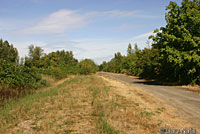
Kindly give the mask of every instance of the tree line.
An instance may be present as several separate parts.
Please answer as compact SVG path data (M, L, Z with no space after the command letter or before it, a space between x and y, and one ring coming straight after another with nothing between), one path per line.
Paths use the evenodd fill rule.
M100 70L105 71L119 73L125 73L131 75L139 76L143 78L150 79L157 79L163 81L176 83L183 84L200 84L200 2L197 0L183 0L180 6L175 2L170 2L166 8L167 12L165 16L166 20L166 26L161 28L154 31L155 35L151 35L148 39L152 39L153 43L151 48L145 48L142 50L138 49L137 43L134 46L134 48L132 48L131 44L128 45L127 56L122 56L120 52L114 54L114 58L107 62L104 61L100 66Z
M60 51L52 52L48 54L45 54L43 49L39 47L32 45L29 46L29 51L28 56L23 57L19 60L18 50L11 44L7 41L0 40L0 102L7 99L11 97L17 97L25 93L33 92L33 90L43 87L48 85L48 81L44 80L42 76L45 75L50 76L56 79L61 79L66 77L70 74L88 74L95 73L98 69L96 64L90 59L86 59L79 62L75 59L72 51L63 51L65 50Z

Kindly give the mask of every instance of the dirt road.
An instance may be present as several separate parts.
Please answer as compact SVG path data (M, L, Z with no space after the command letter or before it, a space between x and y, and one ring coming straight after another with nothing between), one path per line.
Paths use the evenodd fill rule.
M179 113L176 114L182 115L186 120L187 120L192 123L196 124L196 125L200 126L200 95L194 92L185 90L182 88L175 87L171 86L155 85L151 82L139 79L135 77L131 77L124 75L120 74L116 74L110 73L101 72L97 74L101 76L103 76L110 77L114 79L118 80L131 84L144 90L162 99L166 100L166 104L167 103L176 108L178 108Z

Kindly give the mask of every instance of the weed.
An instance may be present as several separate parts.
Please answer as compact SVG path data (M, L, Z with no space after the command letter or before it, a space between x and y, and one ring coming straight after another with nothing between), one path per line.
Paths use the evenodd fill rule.
M159 125L163 124L163 121L161 121L156 125L161 126Z
M140 112L138 115L138 116L145 117L150 117L156 114L152 113L154 112L142 111L144 112Z
M110 125L106 119L102 117L101 116L98 120L98 125L97 126L100 131L100 134L116 134L119 132L115 130L114 130L112 126L110 126Z
M143 96L143 94L141 93L136 94L139 96Z

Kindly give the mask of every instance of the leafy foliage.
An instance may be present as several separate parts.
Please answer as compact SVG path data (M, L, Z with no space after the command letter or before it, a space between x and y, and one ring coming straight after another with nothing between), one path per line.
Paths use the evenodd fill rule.
M129 43L127 51L127 55L129 55L133 54L133 51L131 43Z
M65 50L60 51L52 52L48 54L44 54L42 49L39 47L35 47L31 45L30 47L29 45L29 57L26 57L25 62L25 66L32 67L36 67L41 74L44 74L49 75L57 79L61 79L65 77L70 74L75 74L79 73L78 62L79 61L74 58L72 51L63 51Z
M32 89L37 89L44 86L49 85L47 81L42 79L41 74L49 75L57 79L61 79L66 77L70 74L79 74L77 73L86 74L94 73L97 71L97 67L95 63L91 60L87 59L83 61L79 64L77 59L74 58L72 51L58 51L47 54L44 54L43 49L39 47L33 45L29 46L29 57L21 58L20 65L18 59L18 52L16 48L15 48L6 41L0 40L0 92L1 96L0 97L0 101L3 99L13 97L18 97L21 93L23 94L26 92L32 92L31 88Z
M18 52L16 48L15 49L11 43L11 45L7 42L9 41L4 41L0 40L0 87L6 87L4 86L15 88L19 87L22 88L37 88L38 84L36 83L41 80L41 76L39 75L35 69L26 67L18 64Z
M170 2L166 9L168 12L166 15L166 19L167 23L166 27L161 27L160 30L155 30L156 36L151 36L154 42L153 47L158 49L160 54L161 72L161 77L165 77L168 80L176 80L182 83L200 83L200 6L199 2L195 0L193 1L183 0L182 5L178 6L175 2Z
M29 67L34 67L32 66L37 67L41 67L40 59L42 59L40 58L44 55L43 51L45 51L39 47L36 46L36 48L34 45L30 45L29 48L29 57L25 57L25 65Z
M131 75L140 76L146 78L154 78L158 72L157 71L158 66L159 68L158 57L158 53L157 49L149 49L145 48L144 50L139 50L137 46L137 44L136 43L134 49L130 50L132 51L132 54L129 53L129 51L127 51L127 56L123 56L119 53L115 54L115 57L108 62L109 63L103 62L100 66L100 70L105 71L119 73L125 73ZM129 43L128 49L131 48Z
M29 67L18 65L14 65L16 64L6 62L2 62L0 68L0 85L5 86L7 86L15 88L19 87L22 88L38 88L38 83L41 79L41 77L39 73L38 73L36 69L32 68L27 68Z
M16 48L14 48L12 44L10 45L8 41L3 41L1 38L0 41L0 60L9 62L16 63L18 62L18 52Z
M85 60L80 61L79 65L80 69L80 74L87 74L96 73L97 69L98 69L96 64L94 63L95 62L89 59L85 59Z
M164 80L170 82L176 82L180 83L185 84L193 83L200 84L200 2L196 0L183 0L181 6L177 6L176 2L171 2L166 8L167 11L166 16L166 20L167 24L166 27L161 27L160 30L155 30L156 35L149 36L153 41L152 48L146 48L143 50L139 50L136 43L133 51L130 43L127 50L127 56L121 56L123 60L119 60L116 56L110 61L108 63L104 62L100 67L101 70L106 71L120 73L126 73L130 75L134 75L139 76L145 78L156 78L160 80Z

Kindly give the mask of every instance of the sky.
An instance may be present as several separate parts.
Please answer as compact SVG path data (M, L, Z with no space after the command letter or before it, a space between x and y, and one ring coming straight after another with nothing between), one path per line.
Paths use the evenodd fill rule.
M148 39L148 36L152 35L154 30L166 25L165 19L166 7L169 4L170 0L0 0L0 38L7 40L11 43L18 49L20 57L28 56L28 46L33 45L41 47L45 53L48 53L59 50L73 51L74 57L80 60L87 58L93 59L98 65L103 61L108 61L113 57L115 52L121 52L122 55L126 55L129 42L133 45L136 43L140 49L148 47L146 43ZM180 4L181 0L173 0L179 4Z

